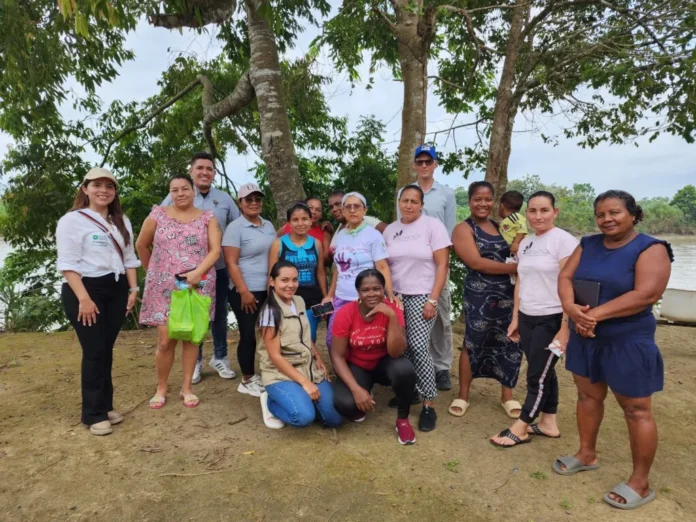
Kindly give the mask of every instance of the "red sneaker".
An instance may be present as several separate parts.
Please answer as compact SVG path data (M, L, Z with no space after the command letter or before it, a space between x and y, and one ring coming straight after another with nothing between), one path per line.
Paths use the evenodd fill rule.
M411 426L408 418L404 419L397 419L395 429L398 435L398 440L400 444L405 445L410 445L415 443L416 439L415 432Z

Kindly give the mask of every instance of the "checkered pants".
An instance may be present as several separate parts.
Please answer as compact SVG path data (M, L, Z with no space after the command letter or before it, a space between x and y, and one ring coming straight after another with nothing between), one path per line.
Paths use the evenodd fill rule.
M417 389L422 399L430 401L435 399L437 393L434 363L429 350L429 343L432 330L437 316L427 321L423 318L423 309L429 297L428 295L400 295L404 308L404 313L408 346L405 354L415 368L417 376Z

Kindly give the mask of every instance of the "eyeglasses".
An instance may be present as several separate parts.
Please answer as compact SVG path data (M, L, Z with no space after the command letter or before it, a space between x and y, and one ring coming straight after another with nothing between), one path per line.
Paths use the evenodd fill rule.
M342 207L350 212L359 210L364 208L365 207L361 204L347 204Z
M416 166L430 166L434 164L434 160L432 159L429 159L425 160L415 160L414 162Z
M260 203L264 200L261 196L247 196L249 197L241 198L248 204L256 203Z

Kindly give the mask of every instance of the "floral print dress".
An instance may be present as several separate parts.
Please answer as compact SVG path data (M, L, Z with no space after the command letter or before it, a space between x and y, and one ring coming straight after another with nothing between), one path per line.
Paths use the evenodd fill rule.
M153 242L153 249L147 273L140 317L140 324L156 326L167 324L170 308L171 292L176 289L175 275L196 269L209 252L207 225L214 216L212 211L205 211L198 219L184 223L168 216L165 211L165 207L154 205L149 217L155 221L157 226ZM213 265L207 273L205 286L199 290L202 294L211 297L210 320L214 320L215 302L216 272Z
M464 284L464 300L466 325L464 347L468 353L473 378L492 378L498 380L505 387L512 388L516 386L522 358L521 346L507 337L507 330L511 322L514 306L514 288L508 275L493 275L477 272L467 267L467 273ZM481 257L503 263L510 253L508 244L501 235L489 235L469 218L465 221L473 229L475 241Z

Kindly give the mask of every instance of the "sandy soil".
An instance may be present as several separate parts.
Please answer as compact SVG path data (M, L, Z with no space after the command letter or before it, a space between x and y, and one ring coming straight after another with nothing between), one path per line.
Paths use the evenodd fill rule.
M436 403L439 419L437 431L419 435L416 446L400 447L393 432L394 412L386 407L390 390L377 388L378 411L361 424L348 424L333 432L316 425L304 430L268 430L262 423L258 400L235 392L239 380L225 381L208 372L196 388L203 402L199 408L187 411L176 397L181 376L178 362L171 378L171 401L159 412L148 409L146 402L154 391L153 355L155 338L152 331L123 333L116 347L114 370L117 405L127 418L109 437L94 437L79 424L79 346L73 333L2 335L0 343L0 521L134 520L151 521L193 520L282 521L445 520L551 522L570 520L677 522L696 520L696 506L689 477L696 472L692 449L696 384L696 329L660 326L657 336L666 361L666 391L657 395L654 401L661 439L652 479L659 498L651 504L631 514L614 510L601 501L603 493L630 473L630 458L626 427L616 403L609 401L600 437L601 470L562 478L551 471L553 457L575 451L577 443L574 413L575 392L569 373L561 371L561 440L541 440L510 450L495 449L487 438L509 422L499 404L496 384L479 380L473 386L472 405L464 419L456 419L445 412L456 391L442 393ZM416 423L419 409L414 407L411 422ZM516 398L523 399L523 388L517 388Z

